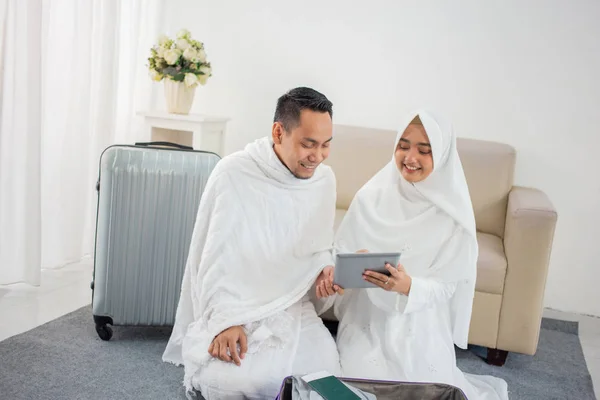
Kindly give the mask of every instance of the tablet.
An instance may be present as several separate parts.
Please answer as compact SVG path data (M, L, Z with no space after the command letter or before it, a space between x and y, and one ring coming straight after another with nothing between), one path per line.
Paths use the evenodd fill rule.
M401 253L342 253L336 255L336 259L334 273L334 283L345 289L370 288L376 288L379 287L363 279L362 275L364 271L369 270L390 276L389 272L385 267L386 262L396 267L400 261Z

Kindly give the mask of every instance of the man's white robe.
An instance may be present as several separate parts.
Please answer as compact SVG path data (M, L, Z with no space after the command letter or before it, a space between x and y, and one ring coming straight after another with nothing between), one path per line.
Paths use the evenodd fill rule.
M222 159L211 174L201 201L192 238L173 332L163 356L163 361L185 366L184 384L189 393L193 386L207 398L274 398L284 377L293 374L326 370L339 374L339 361L335 343L317 315L307 293L324 267L332 264L333 225L336 193L335 178L330 168L324 165L317 167L313 177L305 180L294 177L275 155L271 138L264 138L248 145L244 150ZM248 352L240 367L214 358L207 352L212 340L223 330L238 325L244 325L248 340Z

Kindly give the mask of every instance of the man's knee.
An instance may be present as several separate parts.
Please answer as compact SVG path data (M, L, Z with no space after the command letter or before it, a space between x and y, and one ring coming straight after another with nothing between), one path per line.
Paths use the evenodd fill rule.
M264 369L263 365L255 365L246 358L239 367L232 363L227 363L219 360L215 360L201 370L193 380L193 384L196 389L200 391L207 400L211 398L245 399L262 398L267 396L275 398L283 379Z
M322 324L315 324L309 327L305 327L301 335L297 353L293 365L293 374L305 374L325 370L335 375L341 374L341 369L338 350L335 341L327 329Z

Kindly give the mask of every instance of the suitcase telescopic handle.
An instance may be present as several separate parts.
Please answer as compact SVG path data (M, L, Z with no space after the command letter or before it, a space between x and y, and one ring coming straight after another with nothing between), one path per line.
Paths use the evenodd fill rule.
M135 145L136 146L150 147L153 146L165 146L172 147L184 150L193 150L193 147L179 144L171 142L161 141L155 141L151 142L136 142ZM100 180L99 178L96 184L96 191L98 191L99 193L100 185Z
M166 146L173 147L185 150L193 150L193 147L183 145L171 142L157 141L153 141L155 142L138 142L134 144L137 146L143 146L147 147L156 146Z

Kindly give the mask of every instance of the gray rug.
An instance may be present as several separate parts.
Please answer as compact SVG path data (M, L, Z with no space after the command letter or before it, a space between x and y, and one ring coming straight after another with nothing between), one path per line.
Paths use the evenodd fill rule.
M543 319L538 348L535 356L529 356L513 353L509 353L506 364L500 368L488 365L480 359L488 354L486 349L474 347L469 350L457 350L457 363L464 372L483 375L491 375L505 379L508 385L510 399L563 399L596 400L591 377L588 371L578 335L578 323L548 319Z
M161 356L170 333L170 328L145 328L115 327L113 337L110 342L101 342L95 331L90 307L85 307L72 313L25 333L0 342L0 398L8 400L59 399L146 399L186 399L182 385L183 369L161 362ZM544 320L538 352L534 357L510 354L506 365L501 368L486 365L476 354L483 349L474 348L469 351L458 351L458 364L463 371L478 374L488 374L504 378L508 382L511 399L594 399L592 382L584 358L577 334L577 323L549 320Z

